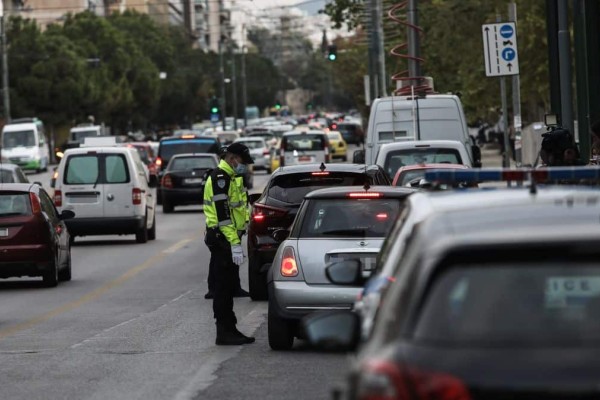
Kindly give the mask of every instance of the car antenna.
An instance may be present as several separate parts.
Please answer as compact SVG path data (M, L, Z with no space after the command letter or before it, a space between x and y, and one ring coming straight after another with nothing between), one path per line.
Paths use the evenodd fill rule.
M319 168L322 173L326 168L325 164L326 163L322 162Z
M536 195L537 193L537 183L535 177L530 172L530 179L531 183L529 193L532 195Z

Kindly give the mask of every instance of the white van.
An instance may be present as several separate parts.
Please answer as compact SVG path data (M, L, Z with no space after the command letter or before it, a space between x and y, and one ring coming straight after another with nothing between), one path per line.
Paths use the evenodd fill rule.
M39 119L33 118L15 119L10 123L4 126L2 130L2 157L9 159L12 163L17 164L21 169L39 172L46 170L49 164L49 149L43 123Z
M330 163L329 142L326 132L315 130L302 131L291 131L283 134L280 146L280 166L284 166L317 163Z
M115 147L83 147L67 150L58 167L54 196L54 203L58 210L71 210L76 213L76 217L68 221L67 226L72 237L90 235L135 234L137 243L143 243L156 237L155 211L156 207L155 189L157 185L156 175L149 175L136 149L129 147Z
M469 154L471 164L475 167L480 167L480 151L469 134L468 128L461 101L456 95L431 94L423 97L397 96L376 99L371 107L366 139L364 160L365 164L374 164L381 144L399 141L432 140L454 140L463 143Z

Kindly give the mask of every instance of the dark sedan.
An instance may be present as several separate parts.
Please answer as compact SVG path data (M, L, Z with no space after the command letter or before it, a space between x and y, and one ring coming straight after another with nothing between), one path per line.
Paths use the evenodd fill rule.
M181 154L173 156L164 172L161 183L162 208L164 213L169 213L173 212L175 206L186 205L201 205L203 202L203 193L205 180L209 171L217 167L218 163L218 158L215 154L201 153L195 154L191 153L189 154Z
M71 259L69 233L63 220L74 217L74 212L66 210L59 214L46 191L36 184L0 184L0 255L0 278L31 276L41 276L45 286L51 287L56 286L59 280L66 281L71 280Z

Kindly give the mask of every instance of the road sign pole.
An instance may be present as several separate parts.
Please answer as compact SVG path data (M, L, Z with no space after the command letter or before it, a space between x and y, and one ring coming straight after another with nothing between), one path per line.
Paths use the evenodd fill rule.
M505 76L500 77L501 95L503 119L504 130L503 135L504 150L503 157L503 168L510 168L510 160L509 156L510 152L509 139L509 132L507 102L506 85Z
M512 120L515 132L515 157L517 166L521 166L522 160L522 142L521 133L522 127L520 97L520 75L513 75L512 80L513 108L514 119ZM510 21L516 24L517 20L517 14L516 3L512 2L508 7Z

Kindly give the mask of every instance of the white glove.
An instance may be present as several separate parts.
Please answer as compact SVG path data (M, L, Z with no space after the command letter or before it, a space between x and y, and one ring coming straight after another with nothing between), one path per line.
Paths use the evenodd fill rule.
M233 263L239 266L241 266L244 260L244 256L242 246L238 244L239 245L233 245L231 248L232 255L232 259Z

